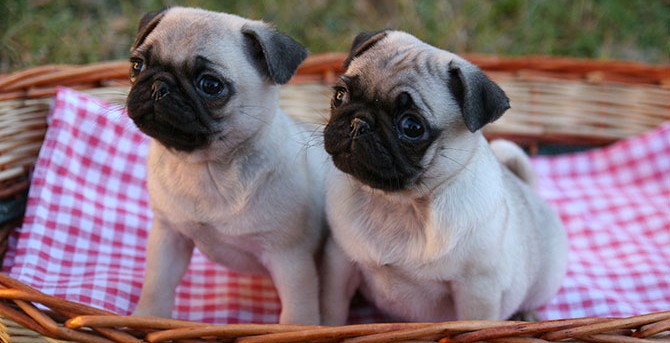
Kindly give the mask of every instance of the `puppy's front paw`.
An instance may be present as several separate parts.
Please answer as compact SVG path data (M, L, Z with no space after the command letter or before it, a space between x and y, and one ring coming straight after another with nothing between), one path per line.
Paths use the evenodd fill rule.
M530 311L519 311L512 315L508 320L515 321L537 322L541 320L539 316L536 311L532 310L528 310Z
M279 322L281 324L290 324L313 325L320 325L320 317L317 312L317 314L311 313L307 313L307 311L297 311L300 312L305 312L303 313L298 313L294 312L282 311Z
M144 302L141 299L140 302L135 309L132 314L134 316L157 317L168 318L172 318L172 304L159 304Z
M347 306L344 311L336 311L322 310L321 319L321 325L330 326L341 326L347 324L347 319L348 313L345 311L349 308Z

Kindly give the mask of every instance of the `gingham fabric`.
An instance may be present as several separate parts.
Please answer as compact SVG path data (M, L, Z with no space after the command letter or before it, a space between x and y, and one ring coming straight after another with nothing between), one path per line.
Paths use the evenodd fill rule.
M568 274L558 295L543 309L542 314L548 318L571 318L589 316L624 316L670 310L670 122L666 122L654 131L622 141L604 149L555 157L536 157L533 162L538 175L540 194L557 209L567 230L570 246Z
M143 277L145 243L151 219L145 187L145 157L147 140L133 125L119 106L113 106L65 88L59 90L52 110L48 132L34 172L25 221L2 268L6 273L47 293L123 314L131 313L137 301ZM670 122L651 133L620 142L606 149L555 157L538 157L533 160L539 175L539 192L560 212L570 239L570 257L568 274L558 295L538 313L544 319L592 316L628 316L670 309ZM190 266L180 286L173 315L180 319L217 323L270 323L277 322L280 304L270 278L238 274L210 262L196 250ZM383 321L385 317L363 300L357 298L350 317L352 323Z

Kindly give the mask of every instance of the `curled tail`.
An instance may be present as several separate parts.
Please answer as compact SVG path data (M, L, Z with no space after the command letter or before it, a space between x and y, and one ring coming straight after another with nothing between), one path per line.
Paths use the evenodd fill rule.
M498 160L514 174L534 189L536 182L535 174L529 157L518 145L510 141L501 139L491 141L490 146Z

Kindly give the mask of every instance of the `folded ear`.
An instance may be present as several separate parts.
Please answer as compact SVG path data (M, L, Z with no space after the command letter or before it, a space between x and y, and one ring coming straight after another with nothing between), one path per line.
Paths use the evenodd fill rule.
M376 44L379 41L387 36L388 30L372 32L363 32L357 35L354 40L351 47L349 55L343 63L343 68L347 69L353 59L359 56Z
M275 83L282 84L288 82L304 59L307 57L307 50L300 44L288 36L266 25L253 25L247 24L242 27L242 32L249 42L248 48L253 59L258 62L258 67L272 79Z
M137 35L135 40L131 48L131 51L136 49L143 43L146 38L155 28L163 17L167 11L167 8L161 10L147 13L141 18L139 23Z
M475 132L487 124L497 120L506 110L510 108L509 99L501 88L487 77L478 67L464 60L456 59L450 62L449 67L449 75L448 86L457 102L461 108L464 121L467 127L471 132Z

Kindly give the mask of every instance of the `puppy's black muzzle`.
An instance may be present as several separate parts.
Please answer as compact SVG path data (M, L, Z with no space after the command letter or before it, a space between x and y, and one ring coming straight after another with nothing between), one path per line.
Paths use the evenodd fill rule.
M192 96L196 92L181 86L170 73L160 71L152 75L148 75L139 79L130 91L127 104L129 116L143 133L157 140L165 146L180 151L189 152L207 146L216 132L208 125L209 115L208 109L202 104L197 96Z

